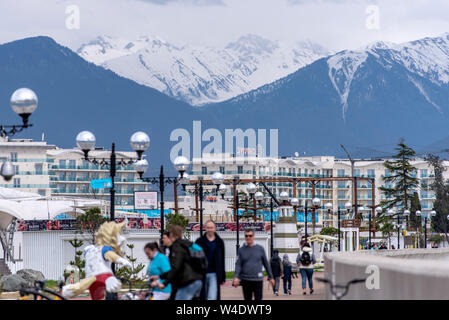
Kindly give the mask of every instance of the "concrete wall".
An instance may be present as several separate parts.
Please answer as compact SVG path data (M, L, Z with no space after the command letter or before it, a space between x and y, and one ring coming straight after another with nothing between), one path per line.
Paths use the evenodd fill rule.
M325 253L325 270L324 277L338 284L344 284L353 279L373 277L372 271L367 273L368 266L379 268L379 289L368 289L366 283L355 284L351 286L347 295L344 299L385 299L389 300L400 299L449 299L449 248L436 249L391 250ZM328 290L326 290L326 299L334 299Z
M68 241L75 238L73 231L41 231L39 232L20 232L23 239L22 247L23 249L23 268L28 268L41 271L47 279L52 279L56 280L63 275L63 271L70 261L74 260L75 250ZM133 254L138 263L148 264L148 260L143 250L146 243L159 240L160 236L159 231L153 230L133 230L124 234L128 243L134 244ZM226 271L234 271L236 256L236 232L217 232L224 241L225 245L225 265ZM269 236L267 232L256 232L255 242L263 246L267 254L269 254ZM199 236L199 232L190 232L190 240L195 241ZM82 235L77 235L77 239L85 239L85 246L89 244L89 238ZM244 233L240 231L240 246L244 245ZM129 255L131 250L125 246L124 251Z

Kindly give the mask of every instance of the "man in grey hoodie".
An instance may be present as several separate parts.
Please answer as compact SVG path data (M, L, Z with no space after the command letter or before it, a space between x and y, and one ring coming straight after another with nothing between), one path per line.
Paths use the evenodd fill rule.
M241 283L245 300L252 300L254 295L254 300L262 300L263 284L263 266L268 273L268 280L273 287L275 284L272 272L269 264L267 258L264 248L259 245L254 243L254 236L255 234L253 229L247 229L245 232L245 245L239 249L237 262L236 262L233 286L236 287Z

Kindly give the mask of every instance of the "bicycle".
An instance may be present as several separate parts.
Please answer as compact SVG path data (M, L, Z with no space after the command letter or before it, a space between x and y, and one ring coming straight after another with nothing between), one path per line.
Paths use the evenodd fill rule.
M19 292L20 295L19 300L29 300L29 295L33 295L33 300L40 300L44 299L49 300L68 300L63 297L60 293L50 289L46 288L46 280L36 280L34 283L34 287L28 288L22 287ZM62 280L58 282L58 286L61 290L63 285Z
M333 284L329 279L323 278L316 278L317 281L323 282L330 285L330 291L333 296L338 300L342 299L345 295L346 296L349 291L349 287L353 284L365 282L367 280L365 279L354 279L345 284ZM342 292L338 290L343 289Z
M123 283L128 283L129 285L129 290L127 293L119 294L117 296L117 300L151 300L152 295L152 291L153 291L151 287L148 288L148 285L138 288L139 290L138 291L133 289L132 285L132 281L128 280L124 278L119 278L119 280Z

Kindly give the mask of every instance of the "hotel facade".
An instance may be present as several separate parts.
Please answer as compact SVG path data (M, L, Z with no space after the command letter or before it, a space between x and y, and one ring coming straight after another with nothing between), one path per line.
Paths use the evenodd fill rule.
M289 177L306 177L310 178L329 177L350 177L352 169L350 160L338 159L332 156L292 157L271 158L267 157L237 157L232 154L206 154L201 158L193 158L190 179L202 178L206 180L211 179L212 173L221 172L227 180L236 177L243 179ZM336 225L336 215L328 213L324 206L327 202L332 204L334 213L339 209L345 213L345 202L355 203L352 181L320 181L315 184L315 196L321 199L322 206L318 211L318 225ZM386 159L367 160L361 159L356 159L354 165L354 176L361 178L375 178L375 206L387 198L379 188L383 186L392 187L384 182L383 178L391 174L384 166ZM419 186L413 191L418 193L423 212L432 211L435 196L434 192L430 190L429 185L433 182L434 176L433 169L424 159L416 158L410 162L416 169L414 174L419 180ZM357 206L372 206L373 202L371 182L361 179L357 181ZM311 206L312 194L312 187L310 183L303 182L297 184L296 197L300 200L300 205L304 206L306 199ZM267 183L267 187L277 198L283 190L293 197L293 183L276 182L278 183ZM225 197L231 201L233 195L231 185ZM205 186L205 190L212 192L216 186ZM238 190L245 192L245 185L238 185ZM449 179L449 171L444 173L444 179ZM444 166L449 167L449 161L444 161ZM260 191L264 191L262 187L258 187Z
M0 187L17 189L21 191L37 193L43 196L77 197L103 199L109 201L110 199L109 189L91 189L90 180L109 178L109 167L91 164L84 159L83 152L78 149L61 149L54 145L50 145L43 141L33 141L29 139L2 139L0 143L0 164L7 159L13 163L15 170L15 174L11 181L5 181L0 175ZM134 191L146 191L148 184L139 180L138 174L130 164L125 166L117 166L117 171L115 179L116 195L116 204L118 208L134 208ZM90 152L89 157L108 160L110 151L99 148ZM136 160L136 153L117 151L117 159Z

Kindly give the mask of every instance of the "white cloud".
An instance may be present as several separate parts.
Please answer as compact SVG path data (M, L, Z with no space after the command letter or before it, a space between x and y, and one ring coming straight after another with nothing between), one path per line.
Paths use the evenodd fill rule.
M50 35L57 41L75 49L81 44L94 38L99 35L108 35L132 39L142 35L156 35L171 42L218 46L223 46L244 34L257 34L273 40L294 41L307 39L321 44L330 49L337 50L356 48L376 40L399 42L437 35L449 31L449 20L446 15L449 10L449 1L444 0L254 0L63 0L2 0L0 4L0 43L34 35ZM77 30L68 30L65 26L66 15L65 8L69 5L79 5L81 28ZM366 27L367 14L366 9L368 5L378 5L380 28L372 31Z

